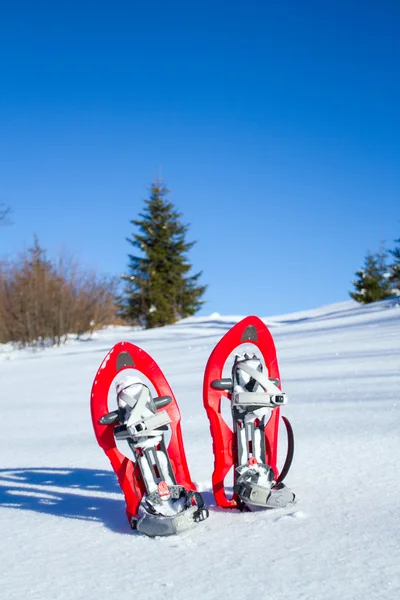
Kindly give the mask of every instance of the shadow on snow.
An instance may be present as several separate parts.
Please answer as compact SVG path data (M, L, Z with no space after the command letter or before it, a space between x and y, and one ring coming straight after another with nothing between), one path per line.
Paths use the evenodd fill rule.
M133 533L129 526L125 513L125 502L114 472L102 470L78 468L44 468L35 468L0 469L0 508L13 508L21 510L28 510L44 514L87 521L99 522L109 529L117 533L126 534ZM118 499L112 496L116 493L120 495Z
M48 515L94 522L99 522L114 532L122 534L137 535L131 529L126 518L124 498L113 471L79 468L61 468L44 467L34 468L0 469L0 508L11 508L19 510L26 510ZM207 507L213 511L218 511L212 491L204 489L201 493ZM119 498L111 497L115 494L119 494Z

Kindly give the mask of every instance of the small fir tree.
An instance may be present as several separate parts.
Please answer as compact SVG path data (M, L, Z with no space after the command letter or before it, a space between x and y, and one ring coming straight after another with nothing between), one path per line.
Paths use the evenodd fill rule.
M192 267L185 256L195 243L184 241L189 226L181 223L180 219L182 215L176 211L172 203L165 200L168 191L161 181L156 181L151 186L149 199L145 200L145 208L137 220L130 221L139 231L126 240L134 247L141 251L141 256L129 254L128 274L124 276L126 286L121 305L121 314L131 322L141 324L148 328L171 324L182 318L194 315L205 302L201 300L207 287L197 284L202 272L191 275L189 273Z
M383 251L374 254L368 253L365 259L364 268L356 271L356 280L352 282L356 290L355 292L350 292L350 296L355 300L360 303L366 304L380 300L391 296L392 294L390 287L388 272L388 268L386 263L387 253Z
M389 281L392 287L392 293L400 296L400 245L394 249L389 251L393 258L394 259L390 266L390 272ZM395 239L395 243L400 244L400 239L396 240Z

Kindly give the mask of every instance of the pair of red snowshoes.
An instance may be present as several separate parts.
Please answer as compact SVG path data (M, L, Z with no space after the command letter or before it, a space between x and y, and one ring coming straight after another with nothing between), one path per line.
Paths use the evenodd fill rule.
M125 497L127 518L132 527L149 536L170 535L193 527L210 515L190 476L184 449L178 404L166 379L156 362L142 349L128 342L122 342L115 345L103 360L94 380L91 396L91 413L97 441L109 458ZM281 406L287 401L280 388L280 378L274 341L266 325L256 317L247 317L231 328L217 344L207 363L204 379L203 398L210 424L215 459L212 483L216 504L221 507L248 510L259 508L282 508L292 503L296 497L283 483L293 456L293 433L288 420L284 416L288 440L287 456L280 474L277 465L278 433ZM112 381L116 381L117 409L110 411L107 403ZM222 416L221 403L228 400L231 406L232 426ZM230 377L224 377L223 368L236 349ZM132 456L128 458L117 446L120 440L129 445ZM233 491L227 483L227 475L234 468ZM259 354L248 352L249 343L259 349ZM247 352L239 354L244 344ZM137 377L140 373L147 381Z

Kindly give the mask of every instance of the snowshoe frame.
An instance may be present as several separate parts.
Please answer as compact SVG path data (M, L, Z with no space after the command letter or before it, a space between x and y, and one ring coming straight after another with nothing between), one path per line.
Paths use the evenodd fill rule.
M242 504L237 493L233 491L232 497L228 499L225 478L232 467L237 467L238 451L236 438L232 429L223 418L221 411L221 402L226 398L231 401L230 379L222 378L224 366L228 358L239 345L246 344L253 344L259 349L268 370L268 377L275 380L280 390L280 376L275 345L271 334L265 324L257 316L249 316L236 324L225 334L215 347L208 360L205 371L203 389L203 401L210 423L210 430L213 441L214 461L214 469L212 479L213 492L217 505L224 508L240 508ZM271 409L271 415L264 429L265 443L265 461L273 470L276 482L280 484L288 472L292 460L294 447L293 432L288 420L283 417L287 432L288 440L288 453L280 476L277 465L278 443L278 434L280 418L280 407ZM234 471L234 485L238 474Z
M105 424L99 423L103 416L110 413L108 406L108 395L110 387L116 375L126 369L134 369L143 375L151 382L155 389L158 397L170 397L171 401L164 407L161 402L159 408L166 411L171 420L171 436L167 448L168 455L177 484L188 490L196 491L196 487L191 479L184 449L181 427L181 416L176 399L165 377L157 363L141 348L129 342L120 342L111 349L102 362L96 374L91 391L91 414L93 426L97 441L106 454L116 474L126 502L126 514L130 524L137 515L141 500L146 491L143 479L137 466L134 462L122 454L117 447L114 432L114 422Z

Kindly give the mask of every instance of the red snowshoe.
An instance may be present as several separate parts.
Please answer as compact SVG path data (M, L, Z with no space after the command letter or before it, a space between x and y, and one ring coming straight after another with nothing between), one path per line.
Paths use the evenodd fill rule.
M108 457L115 472L125 497L127 518L132 527L149 536L171 535L192 527L197 523L208 517L208 512L201 497L191 479L186 459L181 430L179 408L168 382L155 361L142 349L128 342L122 342L115 345L106 356L96 374L91 393L91 412L94 430L98 442ZM108 405L109 390L114 378L121 374L116 380L117 410L110 411ZM126 440L132 452L132 460L123 455L117 447L116 440ZM145 376L155 388L157 397L153 397L149 388L136 374ZM169 429L171 439L166 443L166 433ZM122 373L128 369L135 374Z
M287 402L285 394L281 390L280 377L274 341L266 325L258 317L250 316L237 323L224 335L211 354L205 370L203 393L204 404L210 423L214 454L213 491L218 506L226 508L252 509L256 507L271 508L285 507L294 501L295 496L283 483L291 464L294 446L293 432L288 420L284 417L289 445L286 460L280 474L277 467L278 445L278 432L280 420L280 407ZM223 378L223 368L229 357L241 344L254 345L258 353L252 354L247 351L234 357L230 378ZM221 407L222 402L230 402L232 425L227 423L222 416ZM233 492L229 494L225 480L231 468L234 468Z

